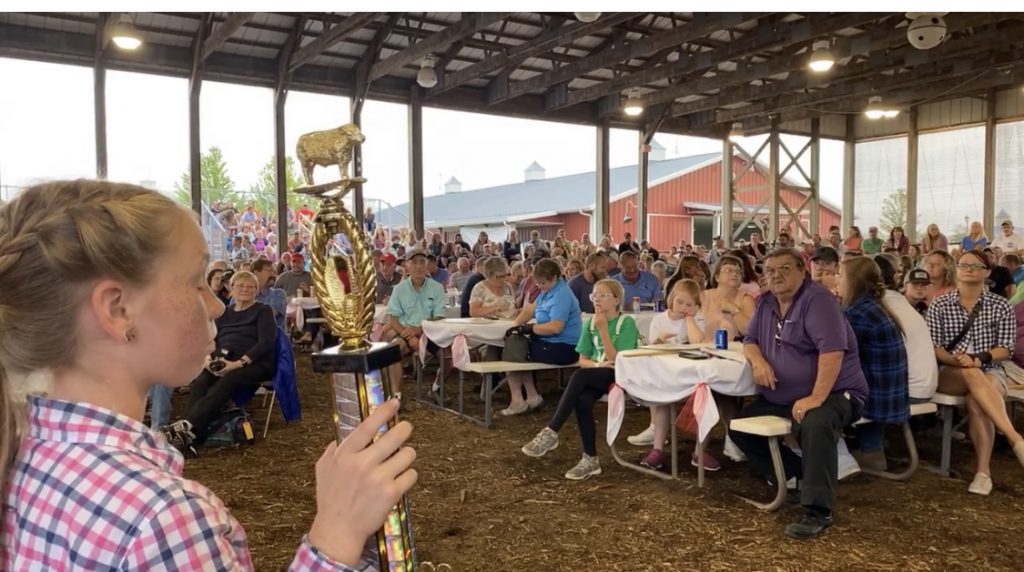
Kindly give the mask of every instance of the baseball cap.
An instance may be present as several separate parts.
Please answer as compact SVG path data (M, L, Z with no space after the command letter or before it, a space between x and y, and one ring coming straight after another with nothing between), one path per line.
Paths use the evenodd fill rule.
M819 261L827 263L834 263L838 264L839 260L838 252L833 248L829 246L823 246L816 249L811 258L811 262Z
M1001 226L1013 226L1013 222L1011 220L1007 219L1008 220L1004 220L1001 224Z
M918 268L910 271L907 276L906 281L907 283L922 284L929 284L931 281L930 277L927 271L923 269Z
M394 254L386 253L381 258L382 262L386 264L392 264L396 263L397 259Z
M411 261L414 257L421 256L427 259L427 254L425 251L418 249L409 249L406 253L405 257L407 261Z

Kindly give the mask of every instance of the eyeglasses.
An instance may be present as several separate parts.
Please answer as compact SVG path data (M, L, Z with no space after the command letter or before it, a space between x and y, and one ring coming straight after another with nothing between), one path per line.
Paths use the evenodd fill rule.
M740 269L733 266L727 266L721 268L719 272L722 274L739 275L743 273Z
M607 293L591 293L589 297L591 301L596 301L598 300L614 298L614 295Z
M777 323L776 329L776 333L774 337L774 341L775 341L777 345L782 346L782 332L785 320L780 318L780 319Z
M782 265L775 267L765 266L763 270L764 275L769 277L779 273L780 276L784 275L788 275L792 271L793 267L792 265Z
M980 271L987 268L984 264L976 263L957 263L957 268L961 270Z

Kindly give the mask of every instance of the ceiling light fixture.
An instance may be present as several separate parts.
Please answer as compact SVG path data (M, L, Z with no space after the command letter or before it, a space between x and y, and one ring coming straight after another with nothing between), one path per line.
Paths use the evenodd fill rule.
M417 75L417 84L426 89L432 88L438 84L438 77L434 68L435 60L433 55L429 55L421 62L421 67Z
M744 137L743 126L741 122L734 122L732 125L728 135L728 139L732 142L736 143L737 142Z
M635 88L628 93L627 98L623 106L623 111L626 115L633 116L638 116L642 114L644 110L644 106L642 101L639 97L639 91Z
M813 72L822 73L829 71L835 64L835 58L830 49L829 44L824 46L814 49L811 54L810 58L808 62L808 66Z
M586 23L591 23L597 20L601 16L602 12L574 12L574 16L580 21Z
M111 34L111 40L117 47L126 50L134 50L140 47L143 39L135 27L129 14L122 13L117 24L113 28Z
M900 110L884 105L880 96L870 96L868 106L864 112L865 116L869 119L875 120L882 119L891 119L899 116Z

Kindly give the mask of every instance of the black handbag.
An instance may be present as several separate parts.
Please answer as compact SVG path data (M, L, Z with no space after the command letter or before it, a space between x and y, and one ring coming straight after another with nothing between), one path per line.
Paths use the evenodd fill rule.
M515 362L528 362L529 354L530 341L529 336L516 332L505 336L501 359L504 361Z

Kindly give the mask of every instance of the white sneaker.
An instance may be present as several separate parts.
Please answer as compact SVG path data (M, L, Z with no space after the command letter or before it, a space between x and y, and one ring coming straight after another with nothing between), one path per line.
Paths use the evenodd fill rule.
M969 493L985 496L989 495L991 493L993 484L990 476L984 473L975 473L975 476L968 488Z
M583 480L591 476L601 475L602 471L597 457L591 457L584 454L576 466L571 469L565 474L565 478L572 480Z
M849 451L844 439L840 438L837 443L838 461L838 480L843 480L862 471L857 461Z
M651 446L654 442L654 426L652 425L641 432L641 433L627 437L627 442L635 446Z
M723 454L735 462L742 462L747 460L747 458L743 452L730 438L727 433L724 444Z

